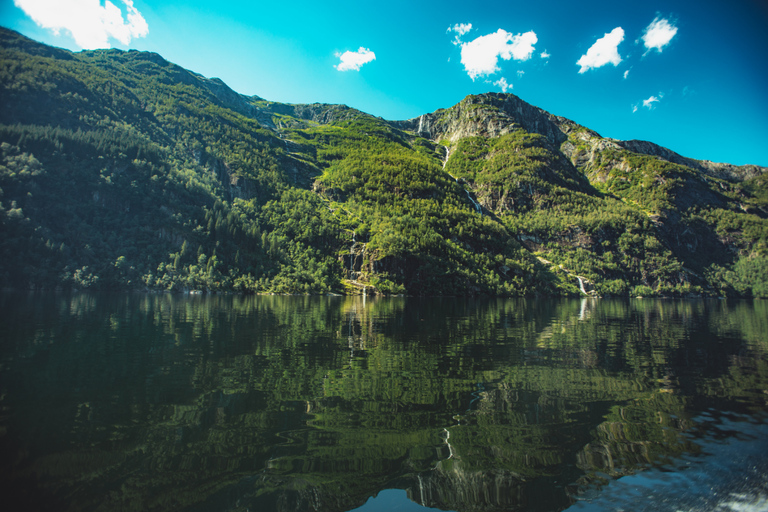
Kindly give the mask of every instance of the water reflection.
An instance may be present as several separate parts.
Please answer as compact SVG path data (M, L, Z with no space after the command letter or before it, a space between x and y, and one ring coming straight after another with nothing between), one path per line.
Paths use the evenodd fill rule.
M701 440L690 434L701 428L701 411L730 411L758 419L768 409L768 304L764 302L688 301L372 299L332 297L269 297L7 293L0 296L1 367L0 480L4 493L32 509L71 510L217 510L346 511L360 506L383 489L405 489L409 499L424 506L455 510L562 510L602 490L606 483L701 452Z

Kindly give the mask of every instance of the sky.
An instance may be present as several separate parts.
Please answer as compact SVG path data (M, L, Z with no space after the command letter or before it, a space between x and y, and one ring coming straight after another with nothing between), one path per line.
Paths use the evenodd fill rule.
M644 0L454 1L428 2L391 0L387 2L338 1L84 0L0 0L0 24L41 42L75 51L108 47L156 52L174 63L208 77L218 77L239 93L285 103L342 103L388 120L408 119L454 105L470 94L508 92L553 114L565 117L611 138L650 140L688 157L737 164L768 165L768 0Z

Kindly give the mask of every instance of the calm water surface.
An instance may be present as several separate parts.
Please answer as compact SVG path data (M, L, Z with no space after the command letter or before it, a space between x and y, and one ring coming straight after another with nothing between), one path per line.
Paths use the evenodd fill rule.
M424 511L428 508L461 511L709 511L768 510L768 301L555 300L373 299L334 297L264 297L7 293L0 294L0 490L4 503L15 503L18 510L361 511Z

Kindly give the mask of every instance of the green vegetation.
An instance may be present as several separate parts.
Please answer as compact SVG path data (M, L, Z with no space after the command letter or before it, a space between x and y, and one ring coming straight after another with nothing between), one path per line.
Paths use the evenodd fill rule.
M339 272L333 256L337 234L315 195L295 187L295 182L305 178L300 170L288 176L285 164L290 161L279 138L249 115L246 106L233 105L215 91L226 86L202 79L149 53L109 51L43 54L45 47L35 45L38 55L30 55L19 48L34 44L4 30L2 56L2 93L12 107L0 114L0 181L4 236L0 246L0 282L18 286L137 287L291 293L324 293L339 287Z
M702 174L694 169L610 146L596 151L591 144L600 136L582 127L571 128L570 141L576 148L571 160L546 136L526 131L505 105L512 95L479 95L433 114L437 131L458 123L466 130L505 122L511 131L495 138L470 134L452 143L448 133L436 133L434 142L342 105L286 105L238 95L219 80L202 78L153 54L112 50L72 53L43 46L5 29L0 31L0 157L0 285L22 287L130 288L308 294L363 293L430 295L579 295L578 275L599 295L665 295L716 294L764 296L762 260L768 255L768 193L764 174L738 184Z
M588 279L600 295L624 295L641 285L645 295L679 295L703 291L686 281L681 263L664 244L647 214L633 206L594 189L570 162L552 148L544 137L521 130L492 140L477 137L461 139L445 169L469 182L482 203L497 214L510 231L516 233L528 248L571 273Z

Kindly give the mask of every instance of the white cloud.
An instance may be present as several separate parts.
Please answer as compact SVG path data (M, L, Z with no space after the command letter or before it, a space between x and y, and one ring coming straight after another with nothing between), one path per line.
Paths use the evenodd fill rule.
M642 38L644 45L648 51L655 49L661 52L663 47L670 43L671 39L676 35L678 28L670 24L668 20L656 18L645 30Z
M525 73L526 72L522 70L518 70L517 73L518 77L522 77Z
M627 79L628 75L630 71L631 70L626 70L623 75L623 78L626 79Z
M25 12L40 27L51 30L58 36L62 30L68 31L74 39L76 44L85 49L107 48L111 47L110 38L117 40L124 45L128 45L133 38L145 37L149 31L146 21L141 14L134 6L132 0L121 0L125 7L127 22L123 17L121 9L108 0L102 6L99 0L14 0L14 4Z
M551 55L545 49L540 55L541 58L544 59L549 59Z
M507 83L506 78L502 77L497 81L492 83L495 85L501 88L502 92L506 93L508 89L512 89L512 85Z
M497 32L481 36L470 42L461 44L461 61L470 78L474 79L479 76L491 75L499 71L498 62L499 57L505 60L513 59L523 61L530 59L534 51L534 46L538 40L536 34L532 31L521 34L514 35L499 28Z
M606 34L595 42L589 49L585 55L582 55L576 64L581 66L579 73L583 73L590 69L600 67L610 63L615 66L619 64L622 60L617 48L624 38L624 31L621 27L617 27L611 32Z
M652 96L642 101L644 107L648 108L649 110L653 109L653 104L657 102L661 99L655 96Z
M462 44L461 37L462 36L467 33L472 29L472 24L457 23L453 27L449 27L447 30L448 33L453 32L457 33L453 41L453 45L458 45Z
M340 71L346 71L353 70L358 71L363 65L376 59L375 53L368 49L361 46L356 52L347 51L342 54L336 52L336 57L340 58L340 63L333 66Z
M451 27L448 28L447 32L452 32L450 31L456 32L459 37L469 32L472 28L472 24L458 24L458 23Z
M633 105L633 107L632 112L635 113L638 111L638 107L637 105Z

